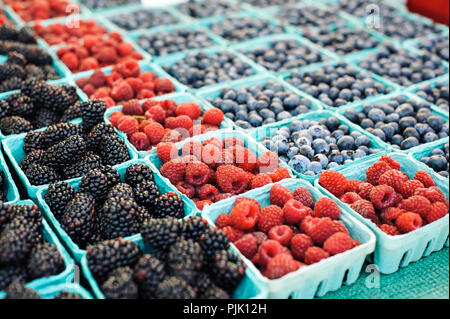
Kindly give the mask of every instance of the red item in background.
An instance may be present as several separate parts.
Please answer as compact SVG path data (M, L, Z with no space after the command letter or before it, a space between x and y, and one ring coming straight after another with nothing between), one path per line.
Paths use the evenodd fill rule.
M407 5L410 11L417 13L430 18L436 22L444 24L449 25L449 0L432 0L434 1L426 0L408 0Z

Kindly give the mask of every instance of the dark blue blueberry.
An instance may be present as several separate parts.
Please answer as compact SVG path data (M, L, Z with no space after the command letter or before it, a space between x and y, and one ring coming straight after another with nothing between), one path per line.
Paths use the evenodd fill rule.
M298 120L293 120L295 121L292 121L289 127L290 131L293 132L299 131L304 128L303 127L302 122Z
M392 113L386 116L385 120L387 123L398 122L400 120L400 116L397 112L393 112L395 113Z
M343 136L346 134L341 130L336 130L330 135L337 140L338 140Z
M315 161L320 163L322 168L326 168L329 162L328 157L322 154L317 154L319 155L315 155L312 159L312 161Z
M309 163L308 167L308 171L312 171L314 174L315 175L319 174L322 170L322 166L320 162L316 161L313 161Z
M429 132L425 134L423 138L423 142L426 143L432 142L438 140L439 138L439 136L432 132Z
M414 117L410 116L405 116L407 117L402 117L399 122L400 128L403 132L406 128L410 127L414 127L417 122L417 121Z
M437 132L438 132L441 130L442 126L444 123L444 119L440 116L434 115L432 115L428 117L427 122L429 126Z
M340 151L336 150L332 150L330 154L330 161L339 164L339 165L343 163L343 157Z
M344 116L352 122L358 124L359 124L360 121L358 112L352 109L349 109L345 111Z
M248 120L252 127L259 127L261 126L263 122L263 118L257 114L253 114L249 116Z
M387 140L390 140L393 136L395 134L395 130L393 126L388 124L382 124L380 128L383 132L384 133Z
M353 137L349 136L342 136L337 142L337 144L340 150L354 150L355 146L355 141Z
M383 130L379 129L374 129L371 133L377 137L384 141L386 141L386 136Z
M391 140L391 143L398 146L402 146L401 145L404 139L402 135L398 134L397 134L393 136Z
M434 155L430 157L428 162L427 165L437 172L446 171L448 166L448 163L445 157L441 155Z
M411 136L416 138L416 139L420 140L420 135L414 127L407 127L403 132L403 137L406 138L411 137Z
M312 147L308 145L304 145L300 147L299 152L302 155L306 157L311 158L313 157L315 153Z
M386 115L383 110L382 110L378 108L374 108L370 110L368 114L368 118L372 120L374 122L383 122L385 119Z
M313 149L314 149L316 154L325 154L325 155L329 154L330 150L330 148L328 144L325 140L318 138L320 139L315 139L312 144Z
M235 120L246 121L248 120L248 113L246 111L240 110L242 111L237 112L235 116Z
M400 146L402 150L406 150L417 146L419 145L419 141L414 137L408 137L401 142Z
M366 136L362 135L355 140L355 145L358 149L359 148L362 146L367 146L367 148L370 144L370 141Z
M363 120L362 119L361 126L361 127L365 129L369 128L373 128L375 125L372 120L371 120L367 118Z

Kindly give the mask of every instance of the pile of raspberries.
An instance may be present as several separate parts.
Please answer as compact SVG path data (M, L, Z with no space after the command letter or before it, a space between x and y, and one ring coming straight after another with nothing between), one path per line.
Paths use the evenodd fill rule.
M382 155L380 160L368 168L365 182L346 178L342 173L328 170L322 173L319 179L320 184L343 202L349 205L353 210L374 223L386 234L393 236L411 232L444 217L449 212L449 203L441 189L435 186L435 182L427 172L419 169L411 180L406 173L402 172L400 163L386 155Z
M90 99L99 99L104 100L108 108L117 104L123 104L127 101L134 99L140 100L172 93L175 91L174 85L170 79L160 78L153 72L141 72L141 68L137 62L133 60L128 60L113 67L110 74L106 74L100 70L95 70L91 76L77 79L76 83Z
M242 197L236 199L233 209L229 214L221 214L216 221L216 226L226 233L228 237L245 257L252 261L260 270L263 275L270 279L277 279L297 270L304 266L313 264L334 255L342 253L360 245L358 241L351 237L348 230L342 221L338 220L341 212L337 204L329 198L323 197L314 203L313 197L307 188L301 187L292 192L280 184L275 184L270 191L270 205L262 209L258 201L250 198Z
M166 100L158 101L149 99L140 104L139 100L133 99L123 104L122 111L113 113L109 119L113 126L127 135L129 140L135 147L138 151L148 151L161 142L177 142L193 136L203 134L207 132L218 130L224 118L224 114L221 110L216 108L210 109L203 113L199 105L193 102L186 102L178 104L173 100Z
M80 12L80 7L66 0L24 0L20 1L14 0L4 0L3 2L8 5L18 14L20 18L27 22L37 20L44 20L59 17L66 16Z
M112 65L130 60L141 60L142 56L139 52L135 51L132 44L127 42L124 42L122 36L116 32L111 32L107 36L99 35L86 35L81 41L64 46L57 50L57 57L74 73L96 69Z
M229 137L223 140L213 137L201 143L197 141L189 141L184 144L180 156L175 144L163 142L157 146L157 155L163 164L160 170L161 174L169 180L182 193L195 202L198 209L202 210L206 206L245 192L249 190L261 187L291 177L287 168L279 167L279 159L275 153L268 151L257 158L255 154L244 146L244 142L234 137Z

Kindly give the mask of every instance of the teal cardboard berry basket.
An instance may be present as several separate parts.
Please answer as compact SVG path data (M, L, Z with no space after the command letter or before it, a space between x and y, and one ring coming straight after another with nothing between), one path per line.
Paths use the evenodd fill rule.
M373 262L381 273L386 274L390 274L395 272L401 267L405 267L411 263L419 260L423 257L428 255L443 248L449 236L449 215L412 232L396 236L390 236L385 233L375 224L371 221L363 217L341 201L320 185L318 179L315 183L315 187L328 196L335 200L341 208L347 209L351 215L366 225L375 233L377 240L376 248L373 258ZM389 156L401 164L401 170L407 174L412 179L418 170L424 170L432 177L436 184L444 193L447 199L449 198L449 186L448 181L437 177L433 170L408 155L399 153L390 153ZM367 169L380 159L377 157L347 168L340 172L349 179L353 179L365 181Z
M63 228L45 200L45 194L47 193L48 187L39 189L37 196L37 201L45 217L53 228L76 261L80 262L82 258L86 253L86 249L82 249L79 245L75 243ZM154 167L145 161L141 160L133 160L133 161L122 164L116 168L120 175L122 182L127 168L133 164L145 164L151 167L154 174L155 183L162 194L172 191L177 193L182 197L186 216L194 214L198 212L194 204L184 195L178 192L176 188L166 183L164 179ZM77 191L80 180L75 181L73 180L68 182ZM126 238L132 240L130 239L136 238L137 234L130 236Z
M342 207L340 219L347 227L351 236L359 241L361 245L350 250L323 260L318 263L302 267L298 270L279 279L271 280L265 277L261 273L251 261L241 255L250 271L254 273L255 277L261 282L268 286L269 294L269 298L276 299L284 299L288 298L299 299L310 299L316 296L324 296L327 292L337 290L344 284L349 285L355 282L359 276L366 257L374 251L375 247L375 236L366 226L352 217L347 208ZM233 207L236 198L229 198L213 206L207 206L202 215L213 227L218 216L224 213L229 214ZM287 179L278 183L293 191L301 186L307 188L313 197L314 202L325 196L318 191L310 184L304 181L296 179ZM270 205L269 195L271 187L275 184L269 184L260 189L250 191L237 197L247 197L255 199L264 207ZM238 251L234 245L231 246Z
M0 148L0 172L3 172L4 176L4 188L0 190L1 191L3 191L6 196L7 201L5 202L8 204L13 204L19 200L20 198L19 192L12 177L8 167L2 153Z

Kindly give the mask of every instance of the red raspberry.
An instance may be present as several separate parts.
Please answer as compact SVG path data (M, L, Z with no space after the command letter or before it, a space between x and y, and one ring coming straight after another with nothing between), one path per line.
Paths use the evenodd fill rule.
M92 74L88 79L88 82L97 88L105 86L106 82L106 77L104 73L100 70L95 70Z
M381 217L382 221L388 224L392 224L396 222L394 221L401 215L406 212L405 210L394 207L389 207L382 212Z
M132 87L133 91L135 94L136 95L144 89L144 84L141 79L137 78L128 78L124 80Z
M234 196L233 194L225 193L220 193L216 196L215 201L216 202L217 202L230 198Z
M195 103L191 102L186 102L179 104L176 110L176 115L178 116L185 115L189 116L192 120L196 120L197 119L201 116L202 112L202 111L199 105Z
M428 223L431 223L442 218L448 214L449 209L447 205L445 203L441 202L436 202L431 205L431 208L429 212L425 217L425 218Z
M347 234L339 232L338 232L329 237L324 243L324 250L325 250L332 255L336 255L344 252L353 248L355 243L353 239Z
M157 77L156 73L151 71L146 71L148 72L142 72L139 77L143 82L153 82Z
M335 233L336 232L340 232L344 233L349 234L349 232L347 228L343 222L339 220L335 220L334 222L333 220L334 226Z
M376 217L375 209L372 203L366 200L360 200L350 205L351 208L365 218L370 219L372 219Z
M124 116L125 115L121 112L114 112L109 119L109 121L113 126L117 128L118 124L118 123Z
M304 261L305 259L305 264L309 265L320 262L320 261L329 257L330 257L329 253L326 251L319 247L311 247L306 250Z
M415 175L413 178L413 180L418 180L427 188L433 186L435 186L434 180L432 178L428 173L422 170L419 170Z
M186 170L186 164L182 161L179 159L175 159L166 163L161 167L160 171L162 175L168 179L173 185L177 185L179 182L183 181Z
M132 44L130 43L122 42L124 43L120 43L117 47L117 50L120 56L122 57L129 56L133 51L134 50Z
M112 64L116 62L118 58L116 49L112 47L104 47L100 49L98 55L97 53L97 58L100 63L103 64Z
M210 200L213 202L214 202L216 195L219 194L219 190L214 186L210 184L205 184L200 188L198 192L198 196L203 200Z
M393 236L400 235L400 233L396 226L386 224L382 224L380 227L381 230L388 235Z
M293 195L295 200L299 201L301 203L305 206L312 208L314 207L314 201L312 196L308 189L303 187L300 187L295 190Z
M131 115L143 115L143 110L138 100L134 99L128 101L123 104L122 111L124 114Z
M375 187L374 187L371 192L370 191L369 197L375 208L380 209L391 207L394 203L396 198L396 194L394 189L391 187L387 185L379 185Z
M364 183L361 181L352 179L348 179L350 180L347 180L347 187L346 192L358 192L358 188L361 183Z
M212 145L216 147L221 150L223 149L223 142L219 139L215 137L208 139L203 142L204 147L205 146L208 145Z
M170 79L161 78L157 78L154 82L156 92L161 93L171 93L175 91L175 89L174 85Z
M211 168L215 168L217 164L221 161L222 157L222 152L219 148L212 144L207 144L206 146L202 146L201 149L201 160Z
M314 218L310 223L306 230L306 234L311 237L314 243L321 246L331 235L335 233L335 230L333 220L328 217L322 218Z
M189 141L185 143L182 148L182 156L194 155L196 158L200 160L202 157L202 149L203 147L201 143L197 141Z
M278 241L272 240L267 240L261 244L258 250L259 258L259 263L261 266L265 266L276 256L282 253L283 253L283 247Z
M231 219L229 215L225 214L220 214L222 215L219 215L215 223L216 227L220 229L231 225Z
M259 216L257 223L258 229L262 231L267 232L273 227L275 226L282 225L283 223L283 212L281 208L277 206L273 205L270 205L262 210Z
M174 117L170 117L166 118L165 123L165 127L171 129L176 129L181 128L186 130L187 132L193 125L193 123L191 118L185 115L181 115L183 116Z
M209 167L205 164L201 162L197 162L199 163L191 163L186 166L185 181L194 186L201 186L207 183L209 179L209 176L210 172Z
M208 200L201 200L203 201L199 201L196 203L196 207L201 211L208 205L212 205L213 203L212 201Z
M263 232L254 232L250 234L253 236L254 236L257 242L258 247L259 246L268 239L268 236Z
M258 174L252 179L251 184L251 189L254 189L259 188L272 183L272 181L271 177L267 174Z
M149 139L148 138L146 134L142 132L135 132L137 133L133 133L130 139L131 144L136 147L137 150L140 151L145 151L149 149L150 145Z
M400 192L401 190L402 185L409 180L409 176L404 173L400 171L395 169L391 169L391 170L386 171L380 178L378 182L379 185L387 185L393 187L396 192Z
M424 188L424 185L418 180L408 180L401 186L400 191L401 195L405 198L408 198L414 195L415 191L420 188Z
M298 201L294 199L290 199L284 206L283 211L284 218L284 222L291 225L299 225L304 218L309 215L309 211L303 204Z
M147 136L152 144L155 145L161 142L165 134L165 130L163 126L160 124L156 122L152 122L148 124L144 127L144 132Z
M85 71L98 69L99 67L98 60L93 57L89 57L84 59L83 59L80 64L79 71Z
M235 242L244 236L244 232L241 231L230 226L227 226L221 229L225 234L226 234L229 241L233 243Z
M417 213L418 214L423 218L425 218L430 211L431 209L431 202L425 197L416 195L402 201L399 205L399 208L407 210L409 212Z
M415 230L421 227L423 223L421 216L418 214L410 212L406 212L397 218L396 222L396 226L401 233L407 233Z
M223 113L220 109L216 108L214 108L207 110L204 114L203 119L203 123L208 124L219 127L221 124L224 118L224 114Z
M371 184L366 182L362 182L358 187L358 195L363 199L367 200L369 199L369 195L374 186Z
M293 235L293 231L289 226L283 225L279 225L271 228L268 234L270 239L278 241L281 245L288 246L290 242Z
M191 185L183 181L176 184L176 188L183 194L187 196L188 198L192 199L195 195L195 188ZM217 226L220 228L222 228L221 227ZM224 225L226 226L228 225Z
M157 147L157 153L159 160L163 163L165 163L171 160L171 159L175 159L178 155L178 151L174 143L159 143Z
M132 87L125 81L121 81L117 83L114 83L113 88L112 86L111 97L116 101L126 101L131 99L134 97L134 93Z
M258 249L257 242L254 236L247 234L233 244L236 246L236 247L246 258L251 259L256 255Z
M293 256L298 260L303 261L305 257L305 253L308 248L313 247L313 242L311 238L305 234L296 234L292 239L290 245Z
M221 190L226 193L239 194L243 192L247 187L249 183L248 177L245 171L237 167L230 165L225 165L217 168L216 175L217 183Z
M156 105L147 110L146 114L145 112L145 116L147 119L151 119L159 123L165 123L166 116L166 112L160 105Z
M276 256L268 263L267 268L264 275L270 279L277 279L282 277L292 272L294 272L301 268L303 264L293 259L293 257L287 254L281 254Z
M289 172L286 168L282 167L278 167L276 171L273 173L269 174L271 178L274 183L280 182L281 180L290 178L291 177Z
M378 161L368 168L367 172L366 173L366 182L367 182L375 186L378 185L378 182L381 176L387 171L392 169L387 162L383 161Z
M279 184L276 184L271 188L270 193L270 200L271 204L276 205L280 207L284 207L285 204L291 199L293 199L293 195L291 191L285 187Z
M237 198L236 199L234 205L235 206L243 202L247 202L248 205L257 205L260 211L262 208L260 204L257 200L251 198L243 197L239 197Z
M123 132L129 136L139 131L139 126L138 121L134 118L130 116L124 116L126 117L122 118L121 122L118 126L118 129Z
M259 169L259 173L271 173L275 172L279 165L279 160L278 155L274 153L269 151L269 152L264 153L258 158L257 162L257 166Z
M239 147L241 146L236 146L236 148L240 148L242 149L242 153L236 152L235 159L235 161L239 167L249 172L253 171L256 166L257 158L251 151L245 148Z
M229 137L224 140L224 148L226 149L230 147L232 147L238 145L244 147L244 142L241 140L235 137Z
M236 205L235 205L233 209L230 214L231 221L233 226L238 229L243 230L248 230L252 229L255 225L258 219L260 212L258 205L254 204L252 206L251 202L242 202Z
M142 104L142 105L144 112L146 112L151 108L158 105L162 107L162 106L159 101L154 100L150 99L146 99ZM164 107L163 109L165 110Z
M380 161L384 161L385 162L393 169L400 170L401 166L401 164L397 161L388 156L388 155L385 154L380 157Z
M344 194L346 189L348 188L347 184L348 184L347 178L342 174L338 172L330 170L327 170L321 174L319 178L319 183L326 189L334 195L339 198L340 197Z
M66 53L60 58L63 63L72 71L76 71L78 68L80 63L78 57L73 53L70 52Z
M181 134L175 130L173 130L167 129L166 131L165 129L165 134L161 141L162 142L170 142L175 143L180 142L183 138Z
M317 217L328 217L335 220L339 219L340 215L340 209L338 205L332 200L330 198L324 197L318 200L315 205L314 210L314 216Z
M421 188L416 190L414 194L415 195L423 196L427 198L431 203L438 202L445 202L446 198L444 194L438 187L433 186L429 188Z
M125 78L133 77L134 78L139 77L140 73L140 67L138 63L134 60L129 60L127 61L122 63L118 65L117 66L116 70Z
M398 205L402 200L403 202L404 197L403 199L403 196L399 193L394 194L396 195L395 198L393 205L394 206Z
M357 193L353 192L348 192L341 196L340 199L342 202L347 204L350 205L359 200L363 200L362 199Z

